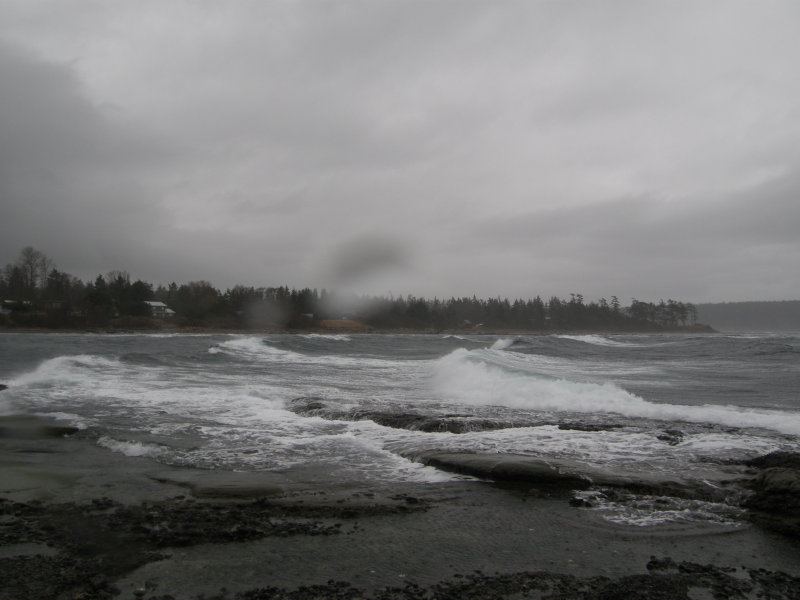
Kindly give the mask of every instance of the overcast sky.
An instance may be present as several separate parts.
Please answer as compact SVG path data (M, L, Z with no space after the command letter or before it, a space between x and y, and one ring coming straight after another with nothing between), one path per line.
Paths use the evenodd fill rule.
M435 295L564 295L578 291L589 297L678 298L691 301L800 298L800 1L573 2L373 1L353 2L0 0L0 264L12 261L22 246L33 245L54 258L61 269L85 278L117 268L154 282L206 279L221 287L236 284L334 286L365 291Z

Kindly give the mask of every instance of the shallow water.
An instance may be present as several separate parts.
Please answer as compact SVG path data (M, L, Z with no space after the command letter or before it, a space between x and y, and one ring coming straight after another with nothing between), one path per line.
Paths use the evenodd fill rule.
M414 458L425 451L507 453L571 460L624 473L660 472L669 477L705 479L711 469L778 449L800 450L800 336L770 334L728 335L567 335L555 336L335 335L20 334L0 334L0 380L10 387L0 395L0 411L47 414L84 428L103 447L133 456L148 456L167 464L239 470L272 470L306 474L310 484L346 483L439 482L461 477L415 463ZM455 419L465 423L465 434L385 426L363 417L373 413ZM317 410L300 412L294 399L312 397ZM502 422L507 427L483 431L486 421ZM591 423L598 431L562 428ZM637 519L642 523L660 520L643 518L638 505ZM680 435L665 436L665 430L678 430ZM705 507L696 514L715 512Z

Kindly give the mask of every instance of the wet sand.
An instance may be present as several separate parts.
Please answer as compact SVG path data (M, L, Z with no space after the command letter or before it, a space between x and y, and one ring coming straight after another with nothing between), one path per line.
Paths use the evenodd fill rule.
M563 489L534 488L519 482L501 485L483 481L370 486L320 486L314 472L262 473L230 473L168 467L146 457L128 457L98 446L92 437L36 417L0 417L0 599L53 598L245 598L640 598L707 598L750 597L797 598L800 588L800 548L798 541L745 522L739 527L697 523L646 528L609 523L596 511L572 507Z

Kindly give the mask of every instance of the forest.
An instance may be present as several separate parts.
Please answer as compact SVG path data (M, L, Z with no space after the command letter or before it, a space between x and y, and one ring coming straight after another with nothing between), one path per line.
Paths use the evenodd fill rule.
M0 273L0 326L14 328L87 329L130 329L173 328L311 330L349 323L368 330L444 331L448 330L586 331L671 331L697 327L697 311L693 304L670 299L650 302L632 298L626 306L615 296L587 302L580 293L570 294L569 298L541 297L522 299L462 297L436 298L339 294L331 290L307 288L236 286L221 291L205 280L157 285L138 279L133 281L126 271L111 271L86 282L58 269L53 259L33 247L26 247Z

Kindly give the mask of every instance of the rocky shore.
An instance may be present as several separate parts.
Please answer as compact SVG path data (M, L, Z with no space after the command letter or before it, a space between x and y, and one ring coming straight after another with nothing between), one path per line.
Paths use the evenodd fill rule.
M754 494L745 503L753 520L758 523L800 540L800 454L776 452L748 461L748 465L759 470L758 475L748 483Z
M331 486L323 489L292 473L239 473L173 468L143 457L130 458L98 446L95 440L74 429L33 417L0 416L0 600L117 598L155 600L366 599L547 598L556 599L621 598L798 598L800 593L800 550L797 545L800 456L784 453L770 454L733 469L742 476L746 519L736 527L697 523L653 529L612 524L585 509L593 500L574 501L576 488L621 495L635 491L703 496L706 492L652 479L633 481L612 473L578 471L576 465L511 456L433 453L415 460L482 479L437 485Z

